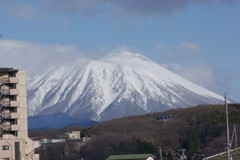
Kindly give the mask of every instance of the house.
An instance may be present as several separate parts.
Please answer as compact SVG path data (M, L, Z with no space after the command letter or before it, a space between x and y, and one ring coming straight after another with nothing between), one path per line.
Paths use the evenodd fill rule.
M80 139L81 138L80 135L81 137L81 132L79 131L71 131L71 133L65 133L65 138L68 139Z
M166 120L170 119L175 118L175 115L160 115L156 117L158 121L159 120Z
M45 144L60 143L64 143L65 141L65 139L48 139L44 138L46 139L42 139L38 142L42 145Z
M154 160L155 157L151 154L128 154L124 155L111 155L105 160Z

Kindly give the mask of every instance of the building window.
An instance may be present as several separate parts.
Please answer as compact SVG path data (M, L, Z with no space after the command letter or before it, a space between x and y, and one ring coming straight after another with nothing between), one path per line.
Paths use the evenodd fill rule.
M9 88L12 89L16 89L16 84L9 84Z
M18 136L18 132L16 131L14 131L13 135L17 137Z
M14 72L9 72L9 77L16 77L16 73Z
M10 110L11 113L17 113L17 108L15 107L11 107Z
M9 146L7 145L3 145L2 148L2 150L9 150Z
M11 119L10 122L11 125L16 125L17 123L17 119Z
M17 100L17 96L10 95L12 96L9 96L10 101L16 101Z

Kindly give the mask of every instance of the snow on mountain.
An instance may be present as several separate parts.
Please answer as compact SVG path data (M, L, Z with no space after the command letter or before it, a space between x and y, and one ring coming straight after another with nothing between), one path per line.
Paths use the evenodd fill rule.
M142 55L126 52L119 54L111 54L97 61L91 61L84 65L75 64L60 66L45 74L31 81L28 87L28 99L29 115L47 115L60 112L65 113L73 117L81 119L90 119L99 121L108 120L114 118L132 115L143 114L153 112L162 111L173 108L189 107L200 104L211 104L222 103L223 97L215 93L201 87L179 76L155 63Z

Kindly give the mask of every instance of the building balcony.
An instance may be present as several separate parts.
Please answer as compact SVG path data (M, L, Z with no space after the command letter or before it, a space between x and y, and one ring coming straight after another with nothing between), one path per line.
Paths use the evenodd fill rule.
M11 125L11 129L12 131L16 131L20 130L20 125Z
M10 93L9 89L1 89L2 94L7 95L11 94Z
M19 81L20 80L16 77L10 77L9 79L10 83L18 83Z
M10 119L10 113L9 113L4 112L0 113L1 116L7 119Z
M19 119L20 118L20 114L18 113L10 113L11 119Z
M10 106L10 101L8 101L2 100L4 101L0 101L0 105L6 106Z
M10 106L13 107L18 107L19 105L19 101L10 101Z
M4 78L0 78L0 83L8 83L9 82L9 78L7 77L2 77Z
M19 94L19 90L17 89L10 89L10 95L18 95Z
M3 128L3 129L8 131L9 130L11 129L11 125L7 125L3 124L2 126L1 124L1 128Z

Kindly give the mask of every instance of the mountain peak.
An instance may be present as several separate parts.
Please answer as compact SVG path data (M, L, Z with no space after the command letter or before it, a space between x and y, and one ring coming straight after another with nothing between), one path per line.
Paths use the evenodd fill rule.
M76 66L73 64L67 68L63 67L56 68L54 71L47 73L40 78L29 84L28 93L29 115L44 115L62 112L74 117L82 119L84 118L101 121L126 116L167 110L173 108L191 107L200 104L214 104L222 102L222 97L210 91L190 82L168 70L164 68L142 55L129 52L122 52L108 55L98 61L93 61L82 66Z

